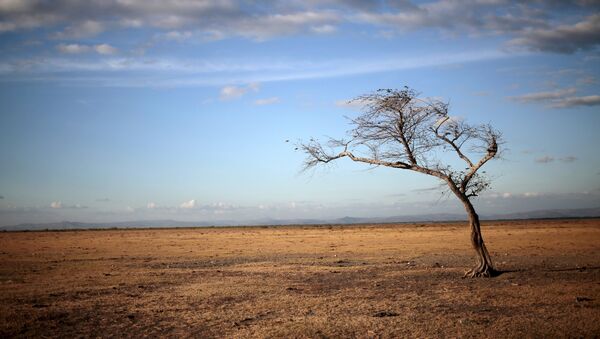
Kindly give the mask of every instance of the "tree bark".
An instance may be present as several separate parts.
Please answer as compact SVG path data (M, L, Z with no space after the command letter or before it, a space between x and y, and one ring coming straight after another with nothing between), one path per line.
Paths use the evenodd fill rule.
M465 273L465 277L492 277L498 275L498 271L494 267L490 256L485 244L481 233L479 216L477 214L470 200L465 196L461 196L460 199L464 205L468 216L471 233L471 243L477 254L477 265Z

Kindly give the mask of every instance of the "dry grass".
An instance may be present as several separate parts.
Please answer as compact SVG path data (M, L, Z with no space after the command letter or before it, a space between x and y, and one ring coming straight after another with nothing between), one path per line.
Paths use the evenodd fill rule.
M468 228L460 224L371 225L338 227L221 228L0 233L0 336L103 337L117 336L270 337L531 337L598 336L600 332L600 219L548 221L496 222L484 224L484 235L498 268L507 272L494 279L461 279L462 273L474 260L468 242Z

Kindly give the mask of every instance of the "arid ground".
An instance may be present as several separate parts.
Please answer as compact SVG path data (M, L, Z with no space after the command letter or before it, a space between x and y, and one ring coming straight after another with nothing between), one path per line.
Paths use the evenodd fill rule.
M44 232L0 232L0 337L165 337L428 337L600 337L600 219L496 222L483 222L483 232L495 263L504 273L493 279L462 279L463 272L475 262L467 228L463 223L377 225L119 230Z

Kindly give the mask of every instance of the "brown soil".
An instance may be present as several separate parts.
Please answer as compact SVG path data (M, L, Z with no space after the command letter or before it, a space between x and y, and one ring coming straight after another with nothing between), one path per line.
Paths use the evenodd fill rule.
M0 233L0 337L142 337L361 337L598 337L600 333L600 219L576 220L489 222L483 224L484 236L497 267L505 272L496 278L462 279L463 272L474 263L467 226L460 223L344 226L223 228Z

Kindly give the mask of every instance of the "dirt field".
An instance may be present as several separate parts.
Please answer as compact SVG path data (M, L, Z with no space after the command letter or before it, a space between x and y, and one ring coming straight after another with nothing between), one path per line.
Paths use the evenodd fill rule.
M364 225L354 226L220 228L0 233L0 337L142 337L361 337L598 337L600 333L600 219L483 223L483 233L497 267L506 273L492 279L462 279L462 274L474 261L466 226L461 224Z

